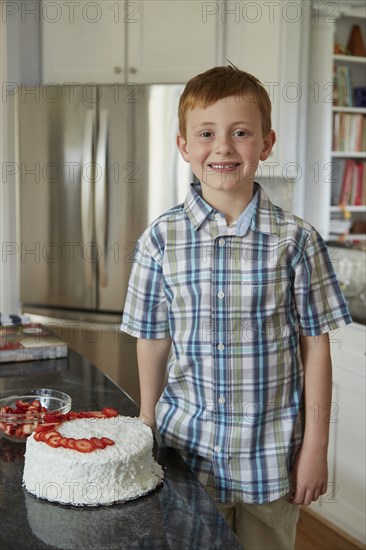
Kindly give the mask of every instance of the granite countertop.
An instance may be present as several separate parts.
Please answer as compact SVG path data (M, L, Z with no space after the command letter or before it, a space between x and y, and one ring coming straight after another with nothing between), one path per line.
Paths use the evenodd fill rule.
M93 508L64 506L37 499L31 495L21 486L25 446L0 437L0 547L9 550L36 550L45 548L98 550L117 549L128 550L132 549L225 550L241 550L241 546L210 498L174 450L162 448L157 451L157 458L165 471L164 484L147 496L122 504ZM138 408L128 396L99 370L75 352L69 350L69 358L0 365L0 394L18 388L52 388L64 391L72 397L72 410L100 409L105 406L116 407L123 416L138 416Z

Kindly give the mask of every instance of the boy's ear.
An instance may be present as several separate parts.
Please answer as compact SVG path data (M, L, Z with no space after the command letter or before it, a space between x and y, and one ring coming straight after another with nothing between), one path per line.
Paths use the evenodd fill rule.
M187 142L179 133L177 136L176 142L182 157L186 162L190 162L190 155L187 146Z
M275 130L270 130L270 131L263 141L263 148L262 152L260 156L260 160L265 161L269 156L274 145L276 141L276 135L274 131Z

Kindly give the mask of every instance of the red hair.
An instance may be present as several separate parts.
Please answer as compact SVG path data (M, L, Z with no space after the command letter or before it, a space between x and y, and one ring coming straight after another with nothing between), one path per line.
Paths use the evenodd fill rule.
M181 136L186 140L186 122L187 112L195 108L205 108L219 100L231 96L243 97L257 103L262 116L262 132L263 136L267 136L271 129L271 102L268 94L264 87L258 79L249 73L240 70L236 67L231 65L227 66L215 67L190 79L186 85L184 90L180 98L178 111L179 123L179 131Z

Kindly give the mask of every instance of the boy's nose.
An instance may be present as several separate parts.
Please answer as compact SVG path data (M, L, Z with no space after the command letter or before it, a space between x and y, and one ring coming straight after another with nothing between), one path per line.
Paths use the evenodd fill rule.
M218 154L230 155L233 151L233 148L231 138L228 136L222 136L217 138L216 146L215 147L215 152Z

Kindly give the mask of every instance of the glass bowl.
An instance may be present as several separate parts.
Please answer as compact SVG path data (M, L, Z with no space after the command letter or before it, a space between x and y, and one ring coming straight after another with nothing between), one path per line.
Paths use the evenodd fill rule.
M46 413L51 413L65 414L71 410L71 397L65 393L57 390L49 389L34 389L19 392L13 391L13 393L0 398L0 435L12 441L25 443L27 437L31 434L36 426L42 422Z

